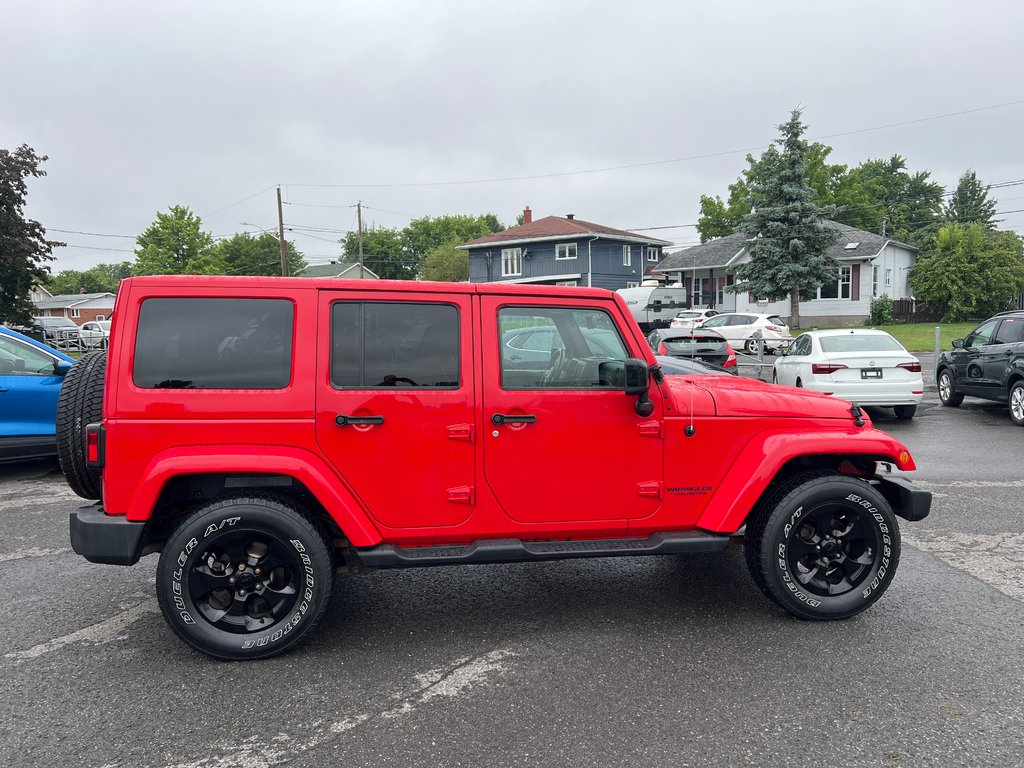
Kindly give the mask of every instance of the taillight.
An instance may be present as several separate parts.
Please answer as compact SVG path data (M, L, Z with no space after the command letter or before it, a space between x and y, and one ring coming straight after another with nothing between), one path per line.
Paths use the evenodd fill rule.
M918 373L922 372L922 367L919 361L913 361L915 362L902 363L897 366L898 367L905 369L911 372Z
M737 359L735 354L731 346L727 344L727 357L726 361L723 365L724 369L725 368L737 365Z
M662 355L668 355L668 351L666 347L663 342L660 342L658 348L657 354Z
M103 462L105 445L103 424L99 423L87 424L85 435L85 457L87 465L93 467L103 467Z
M776 326L772 325L766 325L765 324L764 329L769 331L773 331L773 332L777 330Z
M841 369L845 369L849 367L841 364L830 364L813 363L811 369L813 374L831 374Z

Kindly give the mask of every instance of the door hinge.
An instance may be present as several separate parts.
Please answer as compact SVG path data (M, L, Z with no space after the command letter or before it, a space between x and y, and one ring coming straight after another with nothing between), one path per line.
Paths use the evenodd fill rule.
M638 495L640 496L662 499L662 481L650 481L648 482L643 482L638 484Z
M661 421L647 421L639 424L639 434L646 437L661 438Z
M474 505L474 490L473 486L458 486L460 487L449 488L447 492L448 494L448 501L451 503Z
M448 438L452 440L462 441L474 443L474 428L472 424L464 423L448 425Z

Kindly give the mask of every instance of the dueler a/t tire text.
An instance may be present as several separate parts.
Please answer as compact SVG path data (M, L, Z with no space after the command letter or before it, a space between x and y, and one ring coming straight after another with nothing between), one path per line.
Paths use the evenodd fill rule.
M156 582L158 601L165 620L186 643L215 658L230 660L257 659L276 655L294 646L315 627L328 605L334 573L332 557L319 525L290 500L271 496L249 495L218 500L197 511L176 529L164 547L157 567Z
M748 527L746 550L747 563L754 580L766 595L791 614L804 619L821 620L848 618L868 608L885 592L895 575L900 553L900 536L895 516L885 498L870 484L857 478L822 471L801 475L782 484L760 507Z
M67 481L72 490L81 497L92 500L101 499L101 469L86 466L86 426L102 419L103 394L107 352L103 351L93 351L85 354L74 364L65 376L58 399L56 422L56 437L59 463Z

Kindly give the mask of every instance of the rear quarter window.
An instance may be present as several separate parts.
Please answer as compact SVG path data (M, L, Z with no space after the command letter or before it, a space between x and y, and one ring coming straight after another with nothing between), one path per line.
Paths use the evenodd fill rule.
M189 298L151 298L144 301L141 308L136 339L133 379L137 387L149 389L280 389L288 386L291 376L294 316L292 301L281 299Z

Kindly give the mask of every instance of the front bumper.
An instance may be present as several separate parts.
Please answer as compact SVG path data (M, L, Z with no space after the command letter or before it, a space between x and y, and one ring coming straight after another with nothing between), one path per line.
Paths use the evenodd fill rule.
M139 560L142 546L142 538L146 522L129 521L123 516L108 516L100 507L83 507L70 514L70 537L73 550L90 562L106 564L125 565L132 565Z
M875 477L879 482L878 489L890 504L895 514L909 521L920 521L929 515L932 498L931 492L917 488L911 481L901 476L882 473Z

